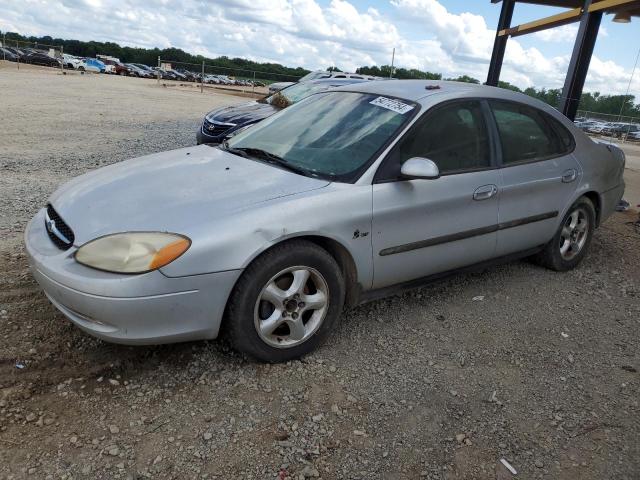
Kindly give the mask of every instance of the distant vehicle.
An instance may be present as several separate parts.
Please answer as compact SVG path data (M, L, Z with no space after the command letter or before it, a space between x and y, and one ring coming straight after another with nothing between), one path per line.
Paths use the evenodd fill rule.
M604 128L609 124L602 122L595 121L584 129L586 132L596 134L600 134Z
M179 79L187 81L194 82L199 79L200 74L197 74L192 72L185 69L175 69L172 71L182 78Z
M40 65L52 67L61 67L62 63L61 61L44 53L37 51L31 51L23 56L20 60L24 62L36 65Z
M103 73L107 70L105 64L101 61L94 58L83 58L82 65L77 68L81 71L86 71L96 73Z
M112 58L103 57L98 59L105 64L106 68L106 72L123 76L128 76L130 71L128 67L122 63Z
M296 83L306 82L311 80L333 78L343 79L350 78L361 80L377 80L381 78L373 76L354 73L342 72L332 71L334 72L326 71L313 71L299 79L298 82L280 82L269 84L269 93L274 93Z
M137 64L123 64L129 69L130 75L142 78L155 78L157 74L153 71L140 68Z
M637 131L633 132L632 132L627 135L626 140L631 141L640 141L640 130Z
M259 100L239 105L231 106L209 112L205 117L196 135L198 144L209 143L220 143L246 128L270 116L284 108L282 104L274 100L275 94ZM287 103L293 104L311 95L331 88L366 81L354 79L330 79L316 80L295 84L276 93L282 95Z
M7 46L8 47L3 47L6 51L10 52L19 58L20 58L26 55L27 52L21 49L15 47L11 47Z
M149 66L139 63L134 63L130 65L133 65L139 69L143 72L145 72L148 74L146 78L156 77L156 72Z
M611 136L618 138L622 138L630 133L634 133L640 131L640 127L636 124L626 123L619 122L621 123L613 123L609 124L602 129L601 133L602 135Z
M8 49L3 47L0 47L0 59L3 59L8 61L12 61L14 62L18 60L19 56L15 53Z
M575 121L574 124L579 128L584 131L587 131L588 128L593 127L600 124L599 123L591 120L582 120L580 121Z
M82 66L82 59L79 58L75 56L68 54L63 54L63 61L65 68L70 69L78 69L81 64Z

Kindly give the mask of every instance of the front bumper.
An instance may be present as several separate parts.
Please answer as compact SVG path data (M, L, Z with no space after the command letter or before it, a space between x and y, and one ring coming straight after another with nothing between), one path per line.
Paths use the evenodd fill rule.
M25 242L31 271L48 298L64 315L85 332L107 341L126 344L155 344L214 338L217 336L228 297L241 271L237 270L184 277L167 277L159 270L140 275L122 275L98 271L81 265L74 260L75 246L66 251L59 250L48 238L44 225L44 208L29 223L25 232Z

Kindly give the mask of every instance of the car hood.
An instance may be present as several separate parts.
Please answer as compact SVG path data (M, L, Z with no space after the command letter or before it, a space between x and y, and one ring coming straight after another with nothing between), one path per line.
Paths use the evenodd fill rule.
M218 218L231 215L257 204L278 198L325 187L329 182L300 175L257 161L233 155L216 148L202 145L145 156L122 162L96 170L78 177L64 185L51 196L50 202L59 215L74 230L76 246L103 235L128 231L167 231L189 235L198 231Z
M226 107L222 109L211 112L206 116L207 120L225 123L232 123L238 125L259 121L272 115L279 110L268 103L262 103L254 101L239 105Z

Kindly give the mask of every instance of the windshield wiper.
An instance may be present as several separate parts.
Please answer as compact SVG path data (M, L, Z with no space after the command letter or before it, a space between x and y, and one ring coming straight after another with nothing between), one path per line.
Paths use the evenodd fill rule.
M229 140L224 140L219 146L221 149L230 153L240 156L244 158L248 158L249 154L242 149L237 149L229 146L228 141Z
M297 166L290 163L281 157L265 150L257 148L247 147L233 148L226 146L231 151L236 151L267 161L268 163L276 165L295 173L306 176L310 175L315 176L311 171Z

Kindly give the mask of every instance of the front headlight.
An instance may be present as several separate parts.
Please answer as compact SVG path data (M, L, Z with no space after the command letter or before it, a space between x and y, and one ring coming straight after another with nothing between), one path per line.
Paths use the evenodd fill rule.
M113 234L98 238L87 243L80 247L75 254L75 259L80 263L89 267L110 272L131 274L148 272L163 267L181 256L191 246L191 241L187 237L172 233L150 232L132 232Z

